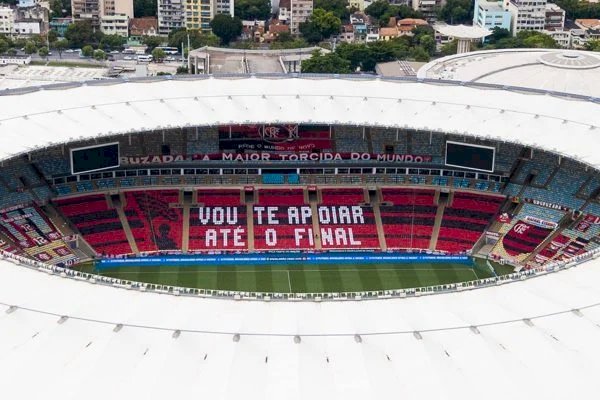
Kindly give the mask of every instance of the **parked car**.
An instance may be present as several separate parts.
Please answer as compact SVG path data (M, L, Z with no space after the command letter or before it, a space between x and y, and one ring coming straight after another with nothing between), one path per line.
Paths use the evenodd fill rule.
M131 56L126 56L122 59L127 60L133 60L133 57Z

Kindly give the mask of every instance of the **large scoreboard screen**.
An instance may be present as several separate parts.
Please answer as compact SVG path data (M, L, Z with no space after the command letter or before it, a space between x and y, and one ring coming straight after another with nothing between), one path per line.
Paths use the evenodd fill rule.
M446 141L446 157L445 164L448 166L459 167L467 169L489 172L494 172L495 152L495 148L486 146L476 145L450 141Z
M115 143L112 143L86 147L81 148L71 149L71 173L76 174L104 170L117 167L120 165L119 149L119 142Z

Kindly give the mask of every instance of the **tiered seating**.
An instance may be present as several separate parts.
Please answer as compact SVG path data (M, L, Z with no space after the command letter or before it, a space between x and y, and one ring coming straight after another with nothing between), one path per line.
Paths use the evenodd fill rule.
M217 128L198 128L198 140L189 140L187 143L187 154L213 154L219 152L219 133ZM192 133L192 137L196 134Z
M62 235L38 207L34 205L27 206L16 206L0 211L0 229L28 255L40 261L58 265L71 265L78 260L77 258L62 238Z
M199 207L191 207L190 214L189 251L214 251L218 250L239 251L248 250L246 207L241 205L240 189L228 189L222 190L214 189L202 189L197 192Z
M94 249L98 253L104 255L115 255L128 254L132 252L117 213L115 209L109 209L106 199L104 195L99 194L78 197L70 199L65 199L56 201L57 206L64 216L68 218L73 225L77 228L84 238Z
M429 132L416 132L411 135L412 140L410 153L418 155L432 155L432 163L443 163L443 154L445 142L445 135L434 133L431 137L431 142Z
M496 145L496 151L495 168L497 172L510 172L522 151L522 146L506 142L501 142Z
M357 205L365 202L364 192L362 188L325 188L321 190L321 204L326 205Z
M394 153L399 154L408 154L407 145L407 133L404 131L400 131L395 129L381 128L371 128L371 140L373 153L379 154L385 153L385 145L394 145Z
M149 242L153 243L156 250L180 250L182 246L182 232L183 228L182 215L182 208L176 207L179 202L179 191L175 190L153 190L155 191L133 192L127 194L134 198L138 208L138 216L145 218L144 225L148 227L150 236L143 242L147 244Z
M491 252L496 256L511 259L515 261L523 261L555 230L554 226L564 216L564 212L534 205L526 203L510 223L503 224L499 231L501 238Z
M328 188L320 190L322 200L317 209L320 226L322 249L379 249L379 242L375 220L372 207L358 205L365 202L363 188Z
M600 174L597 173L593 175L593 176L586 184L581 190L581 194L586 197L586 198L591 196L594 191L599 188L600 188Z
M557 223L562 219L566 212L560 210L556 210L527 203L525 203L521 209L519 215L524 216L528 216L538 218L542 220Z
M561 253L563 249L567 246L571 239L567 236L561 234L557 236L549 243L537 254L535 258L535 263L542 264L554 258Z
M130 229L139 251L142 252L151 252L159 250L153 240L152 228L148 220L142 207L144 192L125 192L124 196L125 198L124 212L126 216Z
M68 173L70 169L69 161L64 157L57 157L55 158L45 158L39 159L36 163L38 167L47 178L57 175Z
M258 250L274 249L278 250L301 249L314 249L314 243L311 207L304 202L304 191L300 189L259 189L258 194L258 201L254 207L254 247Z
M0 239L0 249L1 251L9 253L18 255L22 255L24 253L19 248L5 241Z
M360 152L368 152L368 145L367 141L363 136L363 127L347 126L339 126L335 128L335 135L336 151L341 153Z
M535 152L533 159L526 161L524 165L519 170L515 178L516 182L522 183L525 179L532 171L536 170L537 174L532 183L539 185L545 185L550 177L555 168L558 164L558 159L556 155L540 151L541 152Z
M384 188L381 190L382 196L382 201L391 205L380 205L382 224L388 249L428 249L435 221L436 212L438 207L434 204L435 191L424 189L398 188Z
M436 248L440 250L455 252L461 252L470 250L479 239L487 226L498 212L505 198L503 197L470 193L455 192L453 195L452 206L446 206L440 228Z

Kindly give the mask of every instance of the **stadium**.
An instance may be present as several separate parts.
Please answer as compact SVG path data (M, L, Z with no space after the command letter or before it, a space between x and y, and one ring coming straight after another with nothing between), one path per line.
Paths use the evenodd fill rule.
M597 153L600 97L516 86L439 79L304 75L183 76L61 84L4 91L0 97L0 244L0 301L5 311L0 319L0 391L14 398L107 398L203 396L214 398L361 398L400 397L448 398L567 397L593 398L600 356L596 342L600 325L597 254L600 241L600 157Z

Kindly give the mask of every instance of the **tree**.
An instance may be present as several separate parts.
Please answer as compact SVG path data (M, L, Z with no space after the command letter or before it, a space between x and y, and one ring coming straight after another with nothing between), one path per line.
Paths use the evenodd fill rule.
M530 48L557 48L558 46L555 40L550 36L537 31L522 31L517 33L517 40L521 42L519 47Z
M9 48L7 52L7 54L12 56L17 55L17 49L13 48Z
M346 21L349 19L350 11L348 7L348 0L314 0L313 8L316 9L318 8L327 11L331 11L334 15L342 20Z
M326 38L328 38L333 34L339 33L341 29L341 20L330 11L328 12L322 9L315 9L313 13L305 23L300 24L300 30L302 34L308 42L316 43Z
M486 41L493 44L502 39L510 38L512 36L509 30L504 28L497 27L493 27L491 31L492 33L490 36L486 37Z
M456 39L444 44L441 48L441 53L445 56L453 55L457 53L457 50L458 42Z
M330 73L345 74L351 72L349 60L344 59L335 53L330 53L323 55L318 49L312 54L311 58L303 61L301 67L303 73Z
M369 5L369 6L365 8L365 13L370 16L378 20L385 14L389 11L391 5L385 0L377 0Z
M68 26L65 34L65 38L75 47L82 47L88 44L99 43L102 37L102 33L100 31L94 32L90 21L76 21L76 22Z
M38 49L38 55L43 58L47 58L49 54L49 51L47 47L42 47Z
M468 23L472 22L473 14L472 15L473 5L471 4L471 0L447 0L445 5L438 11L438 18L450 24Z
M431 35L421 35L419 39L419 45L431 55L435 53L436 49L436 45L435 40Z
M234 6L234 15L238 17L242 20L266 20L270 17L271 13L271 4L270 0L236 0Z
M143 37L142 38L142 43L147 46L148 50L151 51L155 48L162 45L164 40L162 37L158 36L145 36ZM177 46L173 46L179 48L180 44Z
M415 61L422 62L427 62L431 59L428 53L423 47L419 46L413 48L411 52L411 56Z
M134 0L133 4L134 6L134 14L136 18L141 17L156 16L157 10L157 0Z
M99 61L107 59L106 58L106 54L103 50L99 49L98 49L94 51L93 52L93 58Z
M51 17L55 18L58 17L64 17L71 16L71 0L50 0L50 7Z
M210 25L213 33L221 39L221 41L224 45L228 45L232 40L240 36L242 29L242 24L241 20L237 17L232 17L227 14L218 14L211 20Z
M0 54L3 54L7 52L9 48L9 45L7 41L3 39L0 39Z
M111 34L113 35L104 35L101 40L99 47L103 49L121 49L127 40L122 36L115 34Z
M25 43L24 52L27 54L32 54L36 52L37 50L35 43L32 41L28 41Z
M152 50L152 54L153 58L156 62L162 62L166 56L166 54L164 50L159 48L156 48Z
M94 54L94 50L92 46L88 45L87 45L83 47L81 52L83 57L92 57Z
M49 43L51 44L57 41L58 39L58 35L55 31L51 30L49 30L47 34L47 38Z
M185 30L185 28L181 28L183 29L174 30L169 34L168 41L168 46L174 47L181 48L182 43L187 47L188 39L188 34L190 38L190 45L192 49L193 49L205 46L217 46L219 43L219 38L213 34L205 34L197 30Z
M53 48L58 52L60 59L62 56L62 52L68 48L69 47L69 43L68 40L64 39L60 39L53 43Z
M597 52L600 51L600 40L591 40L586 43L586 50L595 51Z

